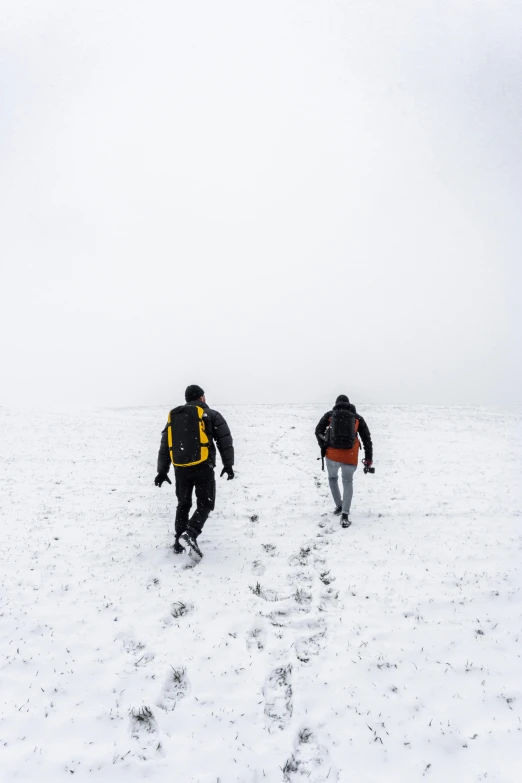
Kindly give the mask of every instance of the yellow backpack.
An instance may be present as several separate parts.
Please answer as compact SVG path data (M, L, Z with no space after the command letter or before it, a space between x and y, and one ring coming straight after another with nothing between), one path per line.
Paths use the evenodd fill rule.
M197 465L206 461L209 456L209 438L205 429L204 410L201 406L187 405L182 405L170 411L168 418L168 442L171 461L175 467L187 467Z

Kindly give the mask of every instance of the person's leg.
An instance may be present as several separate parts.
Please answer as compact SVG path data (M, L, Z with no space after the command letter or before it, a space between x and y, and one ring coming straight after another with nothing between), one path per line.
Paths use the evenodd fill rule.
M326 463L330 488L336 508L339 508L342 504L338 481L338 471L341 464L335 461L326 458Z
M341 467L343 486L342 514L349 514L353 495L353 476L357 467L356 465L342 465Z
M192 493L194 485L194 479L190 468L175 468L175 485L178 502L175 521L175 537L177 541L181 534L187 529L189 513L192 503Z
M214 510L216 489L214 471L213 466L204 464L198 467L194 480L195 490L197 505L194 513L188 523L188 530L196 539L201 533L204 525L211 511Z

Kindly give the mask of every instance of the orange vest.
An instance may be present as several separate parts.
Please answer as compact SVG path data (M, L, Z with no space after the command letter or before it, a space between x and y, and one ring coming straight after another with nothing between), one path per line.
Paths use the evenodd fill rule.
M357 465L358 463L359 451L360 445L358 436L356 438L355 444L352 449L343 449L328 447L326 451L326 457L330 460L349 465ZM355 431L358 432L359 420L356 418L355 425Z

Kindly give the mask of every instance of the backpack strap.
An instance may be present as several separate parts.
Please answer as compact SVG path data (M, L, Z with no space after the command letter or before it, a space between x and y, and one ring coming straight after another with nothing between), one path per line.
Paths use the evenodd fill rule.
M205 427L205 422L203 421L203 417L205 412L203 408L199 406L196 406L198 411L199 423L200 441L201 445L209 446L209 439Z
M168 444L170 459L172 463L174 463L173 454L172 428L171 415L171 411L169 411L168 418L167 426Z

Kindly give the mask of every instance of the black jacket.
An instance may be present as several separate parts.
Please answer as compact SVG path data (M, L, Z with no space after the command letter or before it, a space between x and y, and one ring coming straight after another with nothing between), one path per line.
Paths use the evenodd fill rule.
M209 464L214 467L216 463L216 444L220 454L224 467L231 467L234 463L234 455L233 442L229 427L223 416L218 412L209 408L207 404L200 401L186 403L189 405L196 405L204 409L204 415L205 429L210 441L209 448L209 457L205 464ZM171 465L168 442L167 425L162 432L161 437L161 443L158 455L158 459L157 470L159 474L167 474Z
M358 414L354 405L347 403L339 403L334 406L333 410L329 411L323 415L316 428L315 434L319 444L322 448L325 442L325 433L334 410L347 409L354 413L359 423L358 430L358 434L363 443L365 454L365 459L369 460L373 460L373 447L369 429L363 417Z

